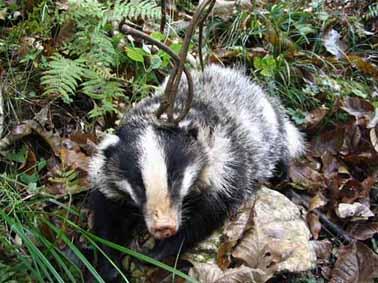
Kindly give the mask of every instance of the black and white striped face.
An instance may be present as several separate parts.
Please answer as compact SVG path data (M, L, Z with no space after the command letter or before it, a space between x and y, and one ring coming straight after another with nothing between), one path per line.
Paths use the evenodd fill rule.
M105 138L99 146L100 152L93 159L91 165L91 180L108 198L122 198L126 193L143 212L147 228L154 237L160 239L166 238L175 234L179 228L181 221L181 210L184 197L188 194L201 173L205 163L204 156L195 136L182 129L171 130L158 128L154 126L134 127L126 125L120 129L117 135L111 135Z

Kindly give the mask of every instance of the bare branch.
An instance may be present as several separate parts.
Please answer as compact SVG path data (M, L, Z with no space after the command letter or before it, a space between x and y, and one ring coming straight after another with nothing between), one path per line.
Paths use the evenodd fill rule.
M4 105L3 90L3 86L4 85L0 84L0 138L2 137L4 130Z

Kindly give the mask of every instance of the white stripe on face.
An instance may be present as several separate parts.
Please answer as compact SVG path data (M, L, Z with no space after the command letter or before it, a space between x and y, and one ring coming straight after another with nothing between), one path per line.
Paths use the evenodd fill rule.
M118 136L110 134L109 134L105 136L105 138L98 144L97 148L98 152L92 157L89 163L89 178L91 182L94 186L104 187L104 183L106 182L106 176L104 175L103 168L105 164L105 158L103 152L106 149L111 146L113 146L117 144L120 140Z
M117 181L116 184L119 190L128 194L136 204L139 204L139 201L131 186L128 181L124 180L120 181Z
M170 209L170 199L168 189L167 167L165 157L164 147L159 143L159 139L152 127L147 127L139 140L139 147L141 150L140 166L146 194L146 209L152 213L157 210L165 210ZM164 214L164 211L160 212Z
M190 188L193 184L197 175L199 170L198 165L193 165L195 164L188 166L185 170L182 182L182 185L180 193L181 198L184 198L188 193Z

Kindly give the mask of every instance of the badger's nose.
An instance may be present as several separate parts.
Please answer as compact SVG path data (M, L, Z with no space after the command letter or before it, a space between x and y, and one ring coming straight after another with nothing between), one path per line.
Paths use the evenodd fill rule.
M177 225L175 224L166 224L164 225L157 225L151 229L153 231L151 231L154 236L159 239L165 239L170 237L177 233Z

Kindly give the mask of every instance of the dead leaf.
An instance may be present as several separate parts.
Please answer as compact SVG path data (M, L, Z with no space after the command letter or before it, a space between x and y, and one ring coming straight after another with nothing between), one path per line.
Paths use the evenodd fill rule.
M324 187L324 178L322 174L312 168L311 168L303 161L295 161L290 165L289 170L289 176L294 183L299 184L302 188L315 190Z
M321 155L322 165L323 165L322 170L324 174L325 178L329 178L335 173L339 172L340 168L342 167L346 168L345 167L342 161L339 160L335 155L328 151L326 151Z
M368 164L369 166L373 166L378 165L378 155L375 151L373 152L367 152L355 153L349 154L343 157L343 160L346 161L346 162L356 166L363 166Z
M361 222L351 223L347 230L347 231L354 239L363 241L371 238L376 234L378 233L378 222L374 222L360 221Z
M373 282L372 280L378 277L378 255L372 251L369 247L364 244L360 242L354 242L350 244L351 245L340 247L338 257L333 270L332 271L332 275L330 283L337 283L341 282L350 283L356 283Z
M201 264L197 264L190 270L189 275L194 278L197 278L198 281L204 283L261 283L265 282L270 278L265 275L263 271L256 270L242 265L242 266L236 268L232 268L225 271L222 271L216 264L202 263Z
M307 213L306 219L309 226L309 228L314 239L317 240L319 236L322 226L319 219L319 215L316 213L311 211Z
M73 20L69 20L63 24L60 28L59 32L55 38L53 39L54 41L53 45L56 47L58 47L62 45L62 44L71 40L75 32L75 23Z
M244 263L249 267L260 268L262 263L269 266L276 266L277 271L286 271L297 272L309 269L314 266L316 256L309 243L310 233L304 221L301 219L298 207L280 193L268 189L264 187L257 192L256 200L254 208L253 227L251 230L247 230L232 254L233 257ZM271 261L266 263L267 258Z
M330 283L341 283L339 282L348 283L359 283L359 268L358 259L356 253L356 247L355 242L351 244L346 246L339 247L337 260L333 269L331 276Z
M375 113L373 117L372 116L367 126L367 128L371 129L372 128L376 127L376 126L378 123L378 108L376 108L375 111Z
M326 115L327 114L329 109L323 105L322 106L308 113L305 117L304 128L309 129L311 129L316 128Z
M26 172L26 174L31 175L35 172L37 160L37 158L33 150L30 146L28 146L27 153L27 157L25 161L19 168Z
M350 204L344 203L340 203L336 209L336 213L340 218L355 217L366 219L370 217L375 216L374 215L370 209L366 206L358 202L357 202Z
M315 209L318 208L322 207L327 204L328 200L325 198L323 194L319 192L315 196L310 199L309 205L309 209L310 211Z
M342 146L344 141L345 130L343 127L339 127L335 129L330 131L324 132L314 138L311 142L312 155L315 157L320 157L327 151L335 155L339 152Z
M361 98L357 97L347 97L343 99L342 103L341 108L349 114L353 116L358 120L360 118L365 118L369 121L373 116L375 112L375 109L373 105L367 101Z
M88 172L89 158L89 157L82 152L81 152L80 148L77 144L72 141L68 139L64 139L62 142L62 146L60 152L60 157L64 168L65 167L69 167L75 169L80 169L84 172Z
M364 198L368 196L368 191L367 191L363 188L362 183L355 179L351 178L347 180L346 180L342 183L338 189L339 191L338 198L342 200L340 201L343 203L349 203L349 204L357 201L362 198Z
M359 242L356 243L357 249L357 255L359 263L359 282L367 282L371 281L371 283L374 278L378 278L378 255L371 250L368 246L363 243Z
M377 132L377 128L375 127L373 128L371 128L369 132L370 140L373 147L376 152L378 152L378 143Z
M315 251L318 263L319 262L328 261L329 257L330 258L332 251L332 243L328 240L323 240L319 241L311 241L311 243Z
M368 75L375 79L378 79L378 67L373 64L368 62L363 58L360 57L356 55L349 55L347 58L359 71L366 75Z
M339 59L345 56L345 51L347 47L345 43L344 42L340 40L341 35L334 29L329 29L323 36L323 43L327 51L333 55L338 59Z

